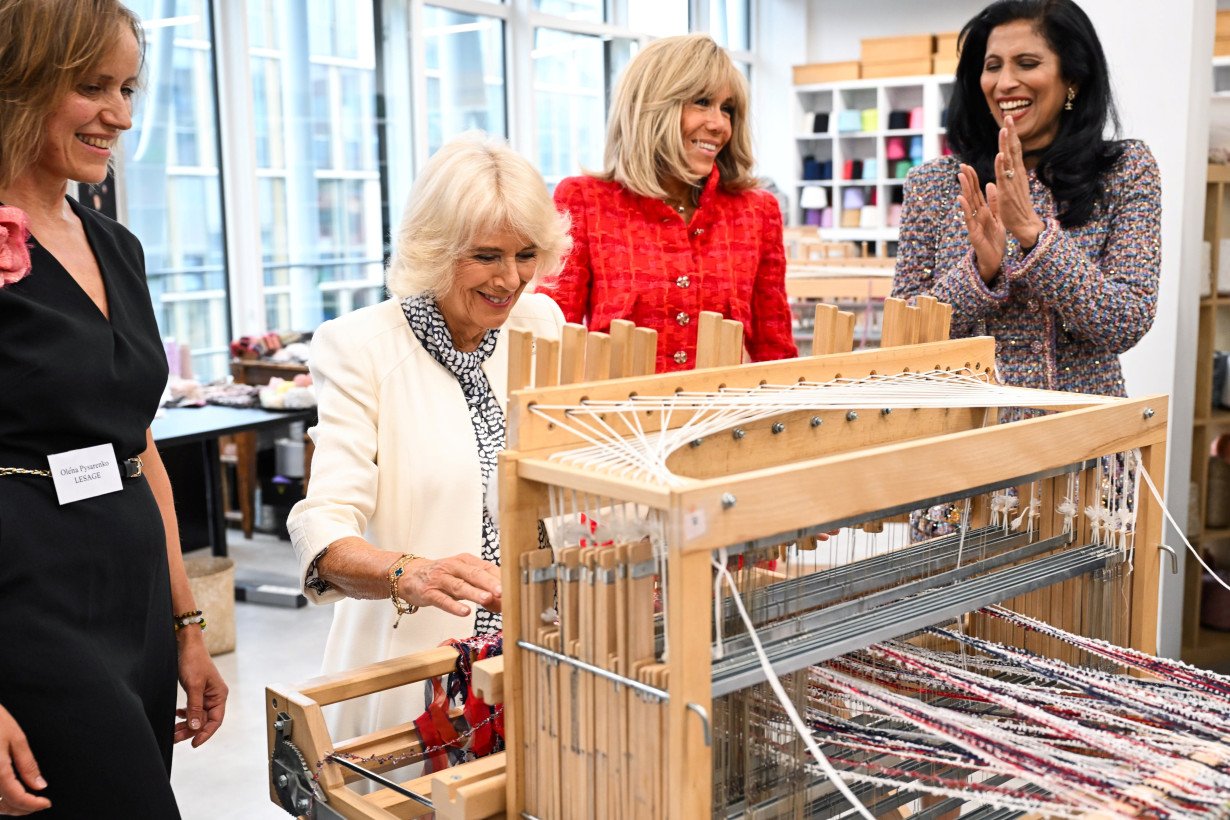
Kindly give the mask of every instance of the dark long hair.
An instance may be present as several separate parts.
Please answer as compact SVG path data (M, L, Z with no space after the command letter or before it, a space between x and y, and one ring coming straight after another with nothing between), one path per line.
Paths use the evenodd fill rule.
M983 183L994 179L994 159L998 151L998 128L980 85L989 34L997 26L1020 20L1030 21L1059 58L1062 79L1079 89L1071 111L1060 110L1058 131L1052 143L1037 153L1037 174L1054 194L1059 221L1066 229L1087 223L1104 193L1099 179L1123 154L1122 142L1104 137L1108 121L1117 137L1121 126L1115 107L1105 55L1093 25L1084 11L1071 0L997 0L971 19L961 31L959 59L953 92L948 109L948 140L955 153L975 169Z

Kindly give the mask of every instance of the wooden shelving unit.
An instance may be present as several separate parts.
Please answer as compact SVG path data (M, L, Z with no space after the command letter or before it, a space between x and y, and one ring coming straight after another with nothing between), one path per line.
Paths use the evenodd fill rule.
M804 213L800 201L804 186L815 186L824 189L829 205L833 210L833 225L820 230L825 240L863 242L879 251L886 242L889 256L894 254L898 228L889 224L890 205L900 203L905 175L897 175L887 150L889 140L904 140L907 147L912 139L922 140L922 162L940 155L945 131L941 120L953 86L952 75L923 75L911 77L852 80L795 86L796 114L796 142L799 157L790 224L804 224ZM841 113L875 110L877 128L870 130L844 130L840 127ZM922 128L888 129L890 112L914 109L923 108ZM803 160L806 156L832 163L831 179L804 179ZM874 162L877 172L871 178L842 179L845 161ZM846 190L860 189L869 211L855 215L848 214L843 202ZM829 114L827 131L814 132L814 116L818 113Z
M1194 493L1186 534L1193 545L1207 557L1217 542L1230 539L1230 526L1208 526L1210 507L1210 447L1219 435L1230 431L1230 411L1217 406L1213 390L1213 360L1215 351L1230 349L1230 281L1218 281L1218 269L1222 265L1221 240L1230 238L1230 165L1209 165L1207 176L1204 237L1211 245L1211 285L1209 295L1199 297L1195 407L1192 437L1191 480ZM1196 561L1188 559L1185 583L1182 659L1203 666L1222 666L1230 663L1230 633L1206 628L1201 625L1204 571ZM1230 503L1230 499L1212 499L1215 504Z

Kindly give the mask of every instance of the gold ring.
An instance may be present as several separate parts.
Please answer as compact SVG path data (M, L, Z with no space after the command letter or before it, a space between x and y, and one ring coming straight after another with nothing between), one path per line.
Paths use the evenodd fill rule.
M1005 172L1006 178L1010 180L1014 178L1014 169L1008 168Z

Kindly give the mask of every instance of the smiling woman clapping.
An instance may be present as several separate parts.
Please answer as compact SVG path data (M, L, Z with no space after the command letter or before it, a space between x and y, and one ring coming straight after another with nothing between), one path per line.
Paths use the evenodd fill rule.
M948 119L948 139L957 156L938 158L912 171L906 182L894 295L905 298L928 293L954 306L953 336L994 335L1000 376L1012 385L1124 396L1119 354L1133 347L1149 329L1155 316L1160 258L1160 182L1157 163L1142 141L1105 139L1107 122L1118 127L1104 53L1090 19L1072 0L1002 0L985 8L965 26Z

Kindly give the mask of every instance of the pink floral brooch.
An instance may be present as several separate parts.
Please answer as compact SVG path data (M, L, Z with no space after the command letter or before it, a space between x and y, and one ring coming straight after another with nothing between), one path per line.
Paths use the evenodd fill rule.
M28 244L30 240L29 224L27 215L20 208L0 206L0 288L15 283L29 274L31 270L31 263Z

